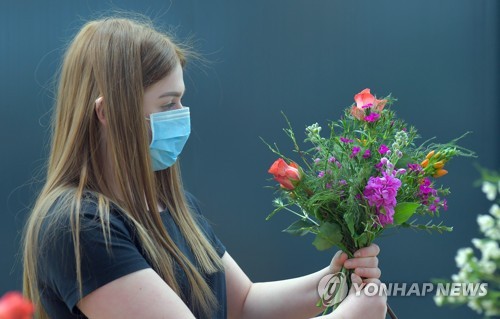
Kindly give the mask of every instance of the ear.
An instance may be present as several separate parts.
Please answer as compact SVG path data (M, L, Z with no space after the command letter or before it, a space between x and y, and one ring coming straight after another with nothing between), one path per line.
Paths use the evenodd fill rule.
M107 122L105 116L104 110L103 97L101 96L95 100L95 111L98 118L102 125L107 125Z

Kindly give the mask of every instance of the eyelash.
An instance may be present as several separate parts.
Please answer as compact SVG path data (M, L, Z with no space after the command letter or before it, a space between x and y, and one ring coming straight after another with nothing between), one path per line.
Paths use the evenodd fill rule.
M170 103L166 105L162 106L165 108L169 108L168 109L175 107L177 104L177 102L174 102Z

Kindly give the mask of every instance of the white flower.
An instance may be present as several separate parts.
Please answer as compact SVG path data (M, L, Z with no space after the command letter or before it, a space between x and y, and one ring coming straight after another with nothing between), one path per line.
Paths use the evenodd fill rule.
M319 137L319 134L322 128L320 127L318 123L315 123L307 127L306 128L306 132L308 137L311 138L312 136L316 137Z
M468 307L474 310L478 313L482 313L482 309L479 300L475 299L470 299L468 303Z
M468 247L466 248L462 248L457 251L457 254L455 258L456 264L458 268L462 268L466 263L471 255L473 255L473 251L472 248ZM459 280L454 280L454 279L452 280L457 281Z
M433 299L437 306L442 306L444 304L445 298L443 295L439 294L440 295L435 295Z
M496 269L496 265L494 262L490 261L481 260L478 264L478 265L482 272L486 273L487 274L492 274L494 273Z
M489 229L485 232L485 236L491 239L496 240L500 240L500 220L496 222L498 223L497 224L495 228L491 228Z
M487 230L495 226L495 220L489 215L478 215L477 220L477 222L480 227L481 232L483 232L483 233Z
M490 299L485 299L487 300L482 300L481 303L482 308L485 310L485 315L488 316L492 316L499 315L500 313L499 309L495 309L495 306L494 301Z
M484 181L482 185L482 191L485 193L488 200L492 201L496 198L497 188L496 190L496 185L490 182ZM499 186L500 188L500 185Z
M497 242L495 241L486 241L482 246L482 251L481 249L482 255L482 259L485 260L495 259L500 257L500 250Z
M500 219L500 207L497 203L493 204L489 211L489 213L495 217L495 218ZM500 191L500 188L499 189Z

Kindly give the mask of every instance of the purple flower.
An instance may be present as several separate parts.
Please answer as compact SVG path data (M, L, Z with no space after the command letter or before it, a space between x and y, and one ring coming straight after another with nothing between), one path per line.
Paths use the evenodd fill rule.
M410 163L407 165L408 167L411 172L416 172L418 173L422 171L422 167L418 164L414 164Z
M316 158L315 160L314 158L314 163L317 164L322 160L320 158Z
M347 182L346 181L342 179L341 181L340 179L339 183L338 181L339 185L347 185Z
M428 178L424 178L421 183L419 187L419 191L418 195L424 205L428 205L429 203L429 198L432 196L437 196L437 192L436 190L432 188L430 179Z
M353 141L352 139L344 138L345 137L340 137L340 141L344 143L352 143Z
M336 162L336 158L332 156L332 158L331 156L328 160L328 162L332 163Z
M331 189L332 188L332 184L330 183L326 183L325 187L328 189Z
M396 198L398 189L401 187L401 181L390 174L383 172L383 177L370 177L363 194L370 206L375 207L380 224L383 227L388 224L393 224L394 207L396 206L397 202Z
M352 149L352 154L351 152L350 158L353 158L357 156L357 155L360 151L361 150L360 147L356 146L355 145Z
M443 201L441 203L442 206L444 211L446 211L448 208L447 204L447 200L445 199L443 199Z
M396 173L397 174L405 174L406 172L406 170L404 169L398 169Z
M377 121L380 117L380 114L376 113L371 113L363 119L367 122L373 122Z
M320 178L324 177L325 173L324 171L319 171L318 175L316 176L319 178Z
M432 204L429 206L429 210L434 213L436 212L437 206L435 204Z
M372 107L373 105L373 103L369 103L364 105L363 104L362 109L366 109Z
M368 148L367 151L366 149L362 157L365 159L367 159L371 157L371 152Z
M389 148L384 144L382 144L379 148L378 152L382 155L385 155L389 150Z

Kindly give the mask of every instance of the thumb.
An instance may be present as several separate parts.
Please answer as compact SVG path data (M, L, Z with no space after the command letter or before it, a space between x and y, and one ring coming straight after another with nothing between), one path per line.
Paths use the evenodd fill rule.
M330 266L330 272L332 273L336 273L340 271L348 257L347 254L346 254L340 250L339 249L332 259Z

